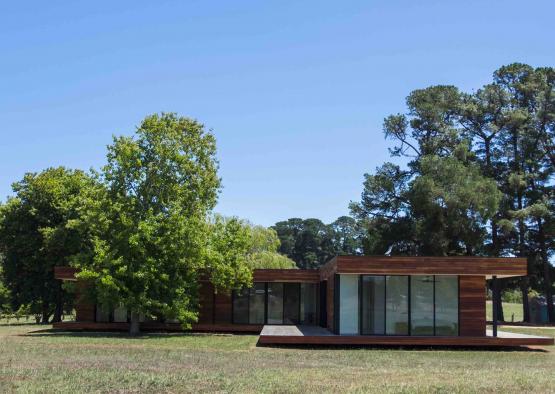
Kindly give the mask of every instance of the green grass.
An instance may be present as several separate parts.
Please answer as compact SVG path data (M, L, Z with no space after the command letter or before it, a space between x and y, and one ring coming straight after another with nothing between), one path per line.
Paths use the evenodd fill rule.
M511 322L514 315L514 322L522 322L523 318L523 308L522 304L516 303L509 303L503 302L503 308L504 318L506 322ZM486 305L486 312L487 320L490 321L492 320L492 302L487 300Z
M333 392L344 391L369 392L553 392L555 388L555 348L543 351L371 348L284 348L256 347L257 335L153 334L131 339L124 334L64 333L40 329L49 328L33 325L0 325L0 392L150 392ZM554 336L555 330L514 329L514 330Z

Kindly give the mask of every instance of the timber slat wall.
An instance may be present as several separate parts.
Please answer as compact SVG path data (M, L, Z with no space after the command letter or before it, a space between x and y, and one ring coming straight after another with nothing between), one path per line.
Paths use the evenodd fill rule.
M452 275L496 275L500 277L509 276L527 276L527 262L525 258L492 258L463 256L457 257L421 257L399 256L337 256L337 267L336 272L342 274L398 274L417 275L421 274Z
M264 270L256 269L253 274L253 280L256 282L303 282L307 283L319 281L320 275L319 270L288 269L262 269Z
M459 314L460 336L485 336L486 332L486 301L485 276L459 276Z

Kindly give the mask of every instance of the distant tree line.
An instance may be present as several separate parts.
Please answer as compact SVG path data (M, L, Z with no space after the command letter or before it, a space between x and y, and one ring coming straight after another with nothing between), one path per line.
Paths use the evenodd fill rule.
M363 253L364 230L352 217L342 216L330 224L324 224L321 220L313 218L306 219L294 218L278 222L272 227L278 235L280 242L279 252L294 260L298 267L304 269L318 268L336 255L354 255Z

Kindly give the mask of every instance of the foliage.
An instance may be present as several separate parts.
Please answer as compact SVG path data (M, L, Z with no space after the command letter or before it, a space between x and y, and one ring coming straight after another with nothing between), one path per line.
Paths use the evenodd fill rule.
M54 279L53 267L67 265L74 254L91 249L89 239L74 226L80 217L82 204L81 195L95 185L93 179L82 171L59 167L46 169L40 173L27 173L21 181L12 184L15 196L8 199L7 203L0 207L0 255L4 269L5 284L11 293L11 306L15 310L26 304L33 313L41 315L44 323L54 314L54 319L59 320L65 303L70 301L59 280Z
M287 256L295 262L299 268L316 268L326 263L330 258L340 254L357 254L361 252L362 236L359 227L353 218L342 216L328 226L318 219L307 219L293 218L277 223L272 227L276 232L281 242L279 252Z
M139 314L153 315L168 319L178 319L186 328L198 317L198 278L206 275L219 289L228 289L249 283L250 272L243 254L247 244L247 236L237 221L210 224L207 219L216 202L220 184L217 172L216 145L214 136L197 121L172 114L160 114L146 117L132 137L115 137L112 145L108 147L107 164L103 169L100 177L103 187L98 187L87 196L87 210L81 225L93 233L93 253L84 253L74 260L74 264L82 269L78 278L92 282L97 302L110 306L121 303L131 311L131 332L138 331Z
M227 218L217 215L213 219L211 234L211 240L212 250L214 258L230 262L241 260L240 267L248 267L249 274L254 269L273 269L296 268L295 263L286 256L282 255L277 251L280 245L280 241L275 231L269 228L253 225L246 221L240 220L237 218ZM230 274L236 271L230 270ZM248 280L251 280L250 275Z
M367 232L364 247L365 253L453 255L470 254L497 256L523 256L529 259L530 283L525 277L518 282L522 293L527 294L529 286L542 290L549 298L553 291L552 278L555 273L550 261L555 253L555 196L553 175L555 171L555 68L533 68L527 65L514 63L494 71L493 81L472 93L463 93L453 86L434 86L413 91L407 98L407 113L387 116L384 122L384 136L393 142L392 157L405 157L408 161L406 169L395 163L386 163L373 174L366 174L360 201L350 204L352 214ZM527 302L524 302L524 317L528 319ZM550 319L555 322L555 311L550 309ZM514 287L515 283L504 283Z

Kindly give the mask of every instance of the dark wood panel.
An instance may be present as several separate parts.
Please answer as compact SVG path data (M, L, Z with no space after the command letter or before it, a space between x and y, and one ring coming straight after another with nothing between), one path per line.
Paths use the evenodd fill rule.
M485 307L486 303L485 276L459 276L459 314L460 336L481 336L485 335L486 327L486 311Z
M327 295L326 309L327 315L327 327L326 327L329 331L334 332L335 327L334 326L334 285L335 285L334 280L334 276L330 276L327 280L327 287L326 285Z
M214 288L210 282L204 281L200 283L199 294L199 318L198 322L201 324L213 324L215 319L215 307Z
M525 258L493 258L464 256L440 257L419 257L397 256L338 256L337 261L337 273L354 274L428 274L461 275L496 275L500 277L527 275L527 263Z
M54 275L55 279L66 280L76 280L75 275L77 271L75 268L71 267L63 267L59 266L61 267L54 267Z
M256 282L318 282L320 277L319 270L287 269L258 269L253 271L253 281Z
M232 299L230 294L221 293L217 293L214 297L215 297L214 306L214 324L231 324L232 320Z

